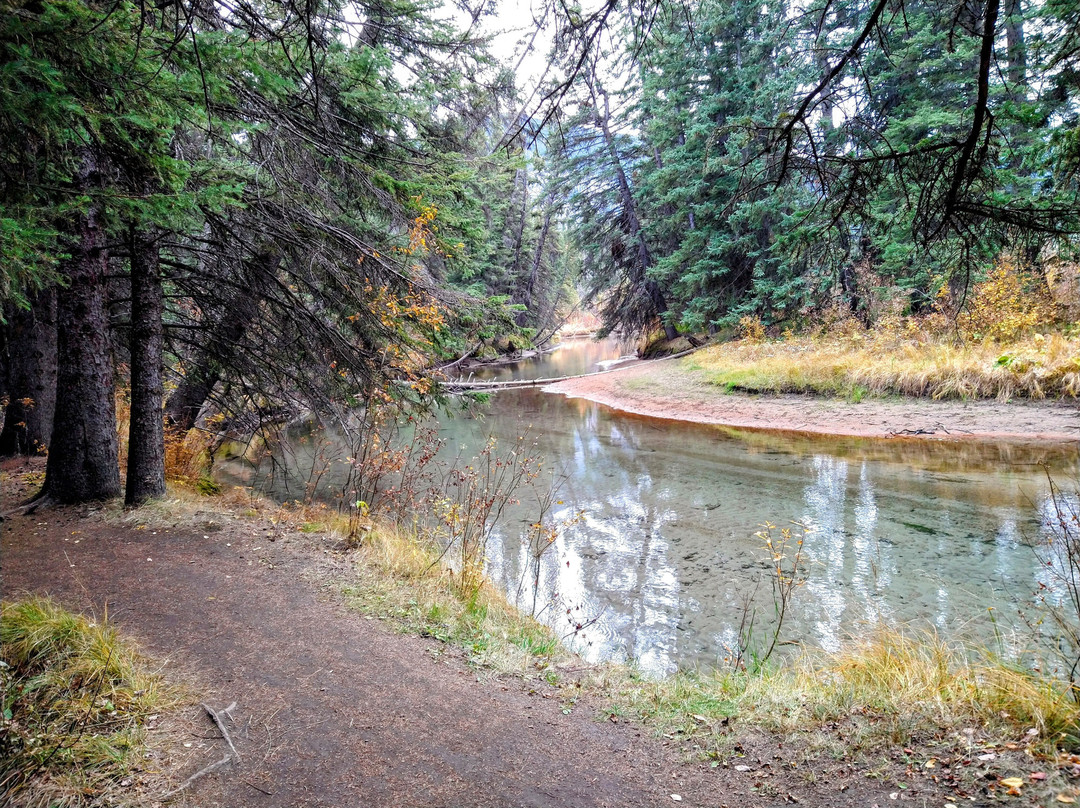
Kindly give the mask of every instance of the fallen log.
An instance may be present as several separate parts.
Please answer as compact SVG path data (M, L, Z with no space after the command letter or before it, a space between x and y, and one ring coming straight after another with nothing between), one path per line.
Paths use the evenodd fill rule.
M624 369L641 365L643 361L658 362L679 358L695 352L698 348L693 348L682 352L658 359L633 361L609 369L582 374L567 376L536 379L515 379L500 381L447 381L442 384L443 391L451 395L475 391L482 392L494 392L499 390L543 386L571 380L618 372Z

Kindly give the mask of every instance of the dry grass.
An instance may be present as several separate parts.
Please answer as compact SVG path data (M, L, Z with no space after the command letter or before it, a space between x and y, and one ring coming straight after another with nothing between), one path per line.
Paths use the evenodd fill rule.
M720 736L731 721L780 733L801 732L848 723L844 738L848 750L865 752L920 742L963 739L963 729L977 727L980 733L1003 742L1019 740L1035 751L1050 752L1059 747L1076 747L1080 707L1070 698L1067 686L1000 660L944 641L932 634L906 634L883 628L866 640L853 643L839 653L808 652L795 659L751 673L729 670L704 673L682 673L659 680L650 680L623 666L596 669L589 684L611 699L618 712L640 718L665 734Z
M370 615L389 620L403 631L433 637L445 643L463 648L470 662L497 672L554 678L554 666L573 658L551 629L526 615L511 605L501 590L486 582L470 595L464 594L453 573L443 562L437 545L414 531L383 524L368 534L357 554L359 581L345 586L344 593L351 607Z
M761 392L807 392L859 400L864 396L899 395L940 399L1074 398L1080 394L1080 340L1054 335L1034 335L1004 344L989 340L959 344L951 336L927 336L911 323L905 329L868 331L855 327L824 336L788 337L774 342L745 338L709 348L686 360L689 367L703 371L710 382L730 390Z
M806 655L793 668L782 701L789 709L779 710L775 699L759 697L756 709L764 715L779 715L778 727L805 720L834 721L859 713L867 718L867 736L884 733L887 740L898 730L930 736L975 725L1006 737L1024 736L1029 743L1052 747L1062 743L1075 745L1080 709L1070 696L1069 687L988 654L946 642L933 633L905 633L882 628L868 640L854 643L837 654Z
M105 620L94 622L67 612L47 599L36 598L17 602L4 602L0 630L2 715L0 729L0 803L16 806L75 806L132 804L139 789L140 770L146 750L146 727L151 715L179 704L179 694L154 673L128 642L123 641Z

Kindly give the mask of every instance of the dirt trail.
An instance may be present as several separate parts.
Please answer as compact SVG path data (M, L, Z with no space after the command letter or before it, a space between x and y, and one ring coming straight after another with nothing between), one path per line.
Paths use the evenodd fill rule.
M647 416L745 428L776 430L815 434L884 438L896 435L941 440L998 440L1016 442L1057 443L1080 440L1080 408L1075 401L938 401L906 398L878 399L869 398L856 402L803 395L763 395L730 394L706 381L703 375L683 367L680 360L636 363L618 371L559 382L545 387L545 391L585 398L623 411Z
M888 775L870 779L842 760L829 759L820 769L785 767L793 739L765 738L743 749L743 756L712 768L673 742L654 739L642 725L598 719L598 705L582 702L565 716L553 690L538 683L477 673L434 640L401 637L380 622L344 611L329 580L349 574L349 559L333 550L329 539L285 532L276 525L210 511L171 527L124 523L84 509L60 509L9 519L2 525L3 597L30 591L50 594L71 608L98 615L105 613L165 665L166 674L195 683L197 700L221 707L235 700L233 737L243 761L200 779L171 804L209 807L288 806L501 806L762 806L769 805L868 806L893 804ZM195 703L185 709L194 730L174 783L223 756L223 743ZM942 805L944 792L917 777L901 794L903 799Z

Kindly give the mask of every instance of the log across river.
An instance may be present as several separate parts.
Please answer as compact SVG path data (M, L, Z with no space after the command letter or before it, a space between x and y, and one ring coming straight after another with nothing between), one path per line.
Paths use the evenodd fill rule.
M617 361L619 365L592 372L553 377L535 378L483 379L474 381L471 377L452 379L443 384L443 388L449 393L473 391L493 391L543 386L576 379L615 373L628 367L635 367L640 363L631 357L621 356L616 360L600 360L604 361ZM699 349L695 348L655 360L643 360L650 362L659 362L677 359L690 354ZM545 354L539 357L534 357L521 362L530 362L543 361ZM509 363L498 367L512 367L522 363Z

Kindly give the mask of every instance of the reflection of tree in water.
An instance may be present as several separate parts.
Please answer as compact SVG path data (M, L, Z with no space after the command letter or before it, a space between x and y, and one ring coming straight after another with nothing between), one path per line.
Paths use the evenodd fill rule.
M762 522L810 521L817 528L807 537L809 584L795 595L794 614L784 634L793 639L834 646L866 624L883 620L926 622L952 628L983 611L1000 563L986 557L1001 524L1024 513L1016 504L1025 498L1010 475L914 469L864 458L842 458L820 453L810 456L760 446L748 452L743 444L695 427L621 415L585 402L564 400L530 391L534 402L522 400L516 409L544 434L544 453L568 459L567 505L585 511L585 518L560 541L557 590L605 611L594 640L610 653L622 648L654 670L666 670L677 660L689 665L715 663L736 638L744 597L760 581L756 602L762 622L771 617L771 593L756 532ZM1018 574L1031 574L1031 559L1006 547L1002 549Z
M560 590L578 591L603 618L594 629L605 652L614 646L627 655L638 658L645 667L656 670L668 666L673 655L679 585L678 576L667 557L667 545L662 536L663 521L673 518L673 512L655 505L654 476L645 461L651 453L643 446L637 427L613 420L591 406L566 435L575 473L570 490L572 508L584 513L581 524L568 532L566 543L577 551L577 564L559 565Z
M797 592L785 637L831 645L879 620L936 624L951 632L996 603L999 617L1012 612L1011 599L1034 588L1037 565L1032 553L1009 537L1037 532L1031 500L1038 501L1046 484L1037 468L1002 465L979 454L948 444L923 444L909 451L909 442L839 441L837 452L823 450L821 441L800 441L771 434L732 438L716 428L620 414L594 404L531 390L497 393L484 416L445 418L439 427L451 450L480 447L491 432L506 441L529 430L550 466L569 475L552 515L557 521L583 510L583 519L562 532L544 561L540 603L553 605L541 616L561 632L602 612L601 622L588 628L589 655L630 653L651 669L714 664L735 641L744 597L761 580L757 598L763 621L771 615L770 589L760 540L753 536L763 522L809 521L818 528L807 536L809 582ZM529 561L521 538L534 519L527 502L505 517L490 550L489 574L513 594Z

